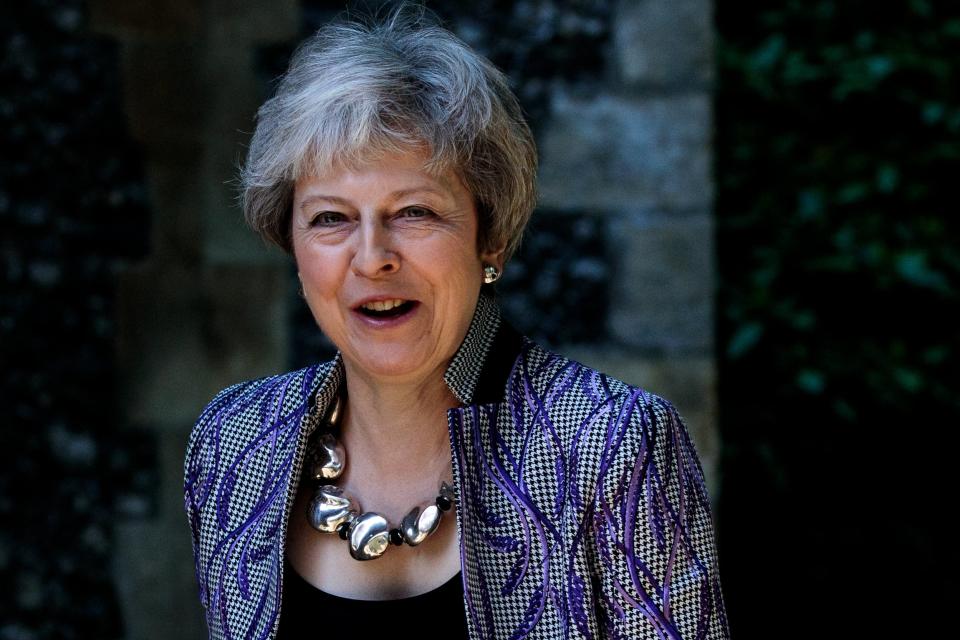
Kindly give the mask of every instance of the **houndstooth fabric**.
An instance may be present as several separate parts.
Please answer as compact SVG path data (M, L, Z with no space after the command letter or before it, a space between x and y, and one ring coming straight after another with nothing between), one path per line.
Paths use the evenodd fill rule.
M501 322L499 308L491 296L480 295L473 322L472 321L464 340L451 362L444 376L444 380L457 400L464 405L470 404L488 351Z
M526 339L506 340L510 327L500 327L496 304L482 297L468 335L447 372L447 381L465 406L448 411L464 589L464 605L471 639L564 638L716 639L729 637L718 573L711 517L702 471L688 434L674 407L664 400L547 351ZM272 638L279 620L286 527L307 439L344 380L340 357L332 362L233 386L220 393L202 413L189 441L185 470L185 503L192 531L197 578L211 639ZM511 365L498 400L471 404L484 362L505 356Z

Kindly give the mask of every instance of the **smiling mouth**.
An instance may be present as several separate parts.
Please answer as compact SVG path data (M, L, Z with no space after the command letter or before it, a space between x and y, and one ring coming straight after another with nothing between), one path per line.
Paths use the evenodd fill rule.
M410 311L417 303L411 300L395 299L390 300L385 300L369 302L362 305L357 308L358 312L368 317L381 319L398 317Z

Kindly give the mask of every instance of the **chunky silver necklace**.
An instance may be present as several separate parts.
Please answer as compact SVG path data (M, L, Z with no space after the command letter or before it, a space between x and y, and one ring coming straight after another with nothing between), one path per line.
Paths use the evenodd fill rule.
M398 527L392 527L385 517L375 512L362 512L357 501L340 487L329 483L341 476L345 467L346 451L335 435L341 416L341 402L338 396L327 415L325 429L316 431L307 453L311 476L318 483L307 509L307 518L312 527L321 532L338 534L341 539L347 540L351 556L357 560L371 560L381 556L390 544L416 546L437 530L444 512L449 511L455 503L455 492L447 482L441 482L439 493L434 500L413 507L404 517Z

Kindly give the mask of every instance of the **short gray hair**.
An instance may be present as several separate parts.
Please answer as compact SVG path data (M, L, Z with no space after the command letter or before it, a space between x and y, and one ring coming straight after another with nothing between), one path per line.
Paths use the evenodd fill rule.
M326 25L299 46L273 96L260 109L241 179L244 216L253 229L288 252L292 252L290 229L294 183L301 177L320 174L334 166L355 167L383 153L427 149L429 171L454 170L475 199L479 217L478 247L483 251L503 248L507 259L517 247L536 202L536 151L533 137L504 75L487 60L434 20L423 8L405 5L382 20L340 20Z

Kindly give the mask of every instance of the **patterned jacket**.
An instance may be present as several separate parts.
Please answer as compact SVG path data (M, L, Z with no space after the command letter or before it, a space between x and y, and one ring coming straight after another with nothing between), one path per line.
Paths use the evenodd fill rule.
M444 378L462 406L448 411L466 617L471 638L729 638L718 573L711 516L702 471L687 431L673 406L663 399L547 351L502 325L495 302L482 295L473 321ZM185 505L192 531L196 573L211 639L272 638L279 620L287 523L308 439L344 380L340 358L290 373L238 384L221 392L203 411L191 435L185 463Z

